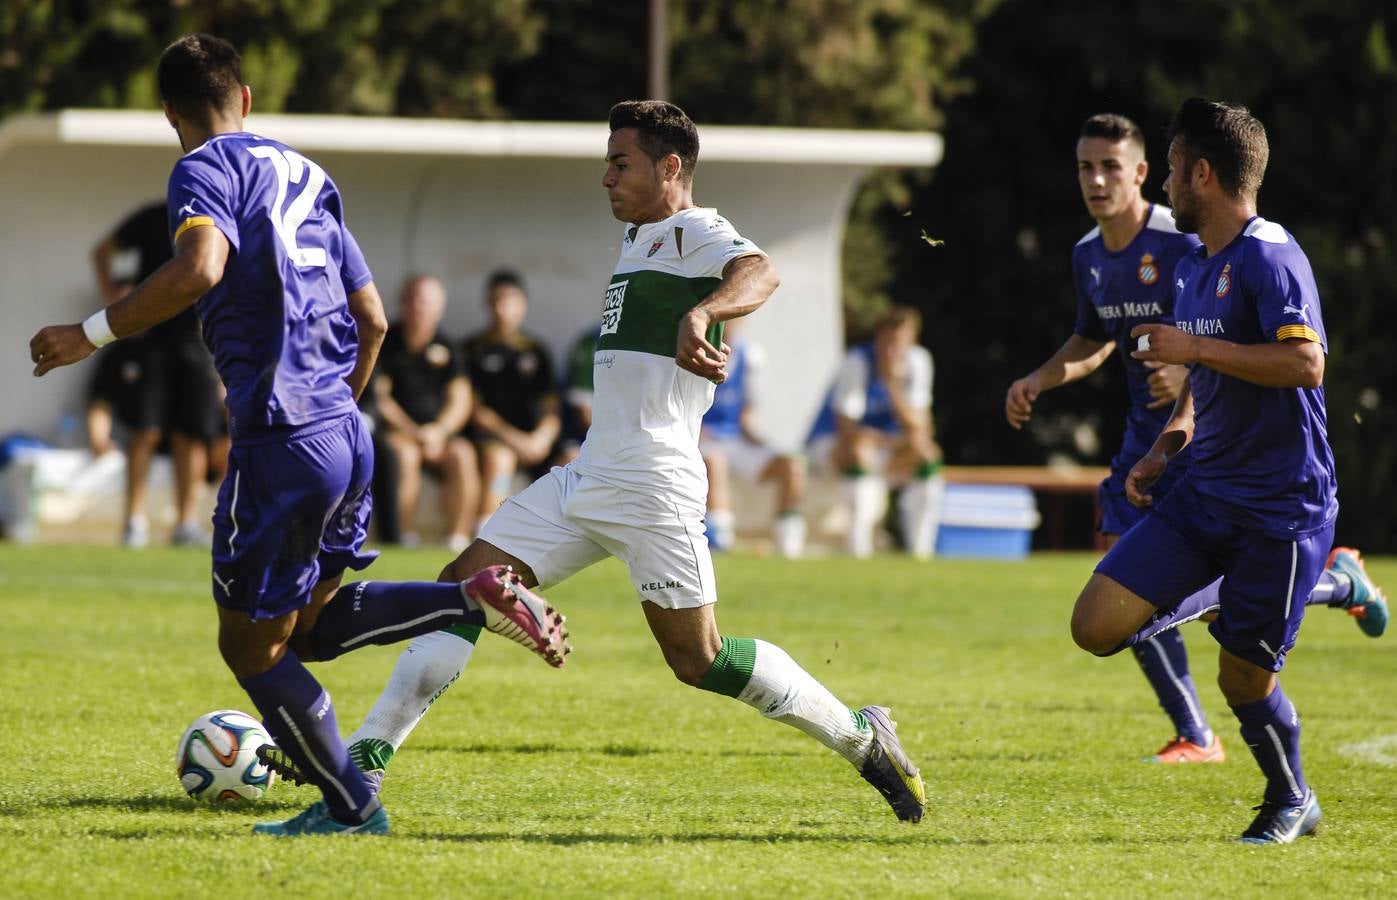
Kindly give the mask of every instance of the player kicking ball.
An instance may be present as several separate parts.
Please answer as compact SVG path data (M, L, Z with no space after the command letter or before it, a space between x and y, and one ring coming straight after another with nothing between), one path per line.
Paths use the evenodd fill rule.
M368 379L387 327L382 305L367 264L344 220L342 197L324 169L284 144L243 131L252 96L241 80L239 55L229 42L198 33L172 43L159 58L157 81L165 112L185 152L170 177L167 203L174 257L124 298L81 324L45 327L30 341L35 376L79 361L110 341L143 331L196 303L204 336L226 389L233 448L214 514L212 587L219 614L219 649L280 749L321 792L323 799L289 821L257 824L253 832L278 836L387 833L390 825L374 785L353 762L338 731L332 700L302 662L332 659L362 646L397 642L444 627L486 628L521 644L557 667L569 651L561 617L545 602L492 571L446 583L357 583L339 587L345 569L364 569L376 555L362 551L371 504L372 443L355 406Z
M648 624L673 674L687 685L733 698L806 733L850 762L906 822L918 822L924 813L925 793L920 774L903 749L886 707L849 708L777 646L762 640L721 635L712 609L718 595L705 530L706 475L698 444L701 419L728 370L720 323L753 312L773 293L779 281L768 257L713 209L694 206L692 180L700 143L694 125L678 106L659 101L630 101L612 108L603 184L614 216L625 224L619 261L605 293L596 351L592 424L577 460L546 475L507 502L488 520L478 539L442 572L442 581L457 582L486 567L510 567L523 586L552 585L611 555L625 562ZM460 629L419 637L402 655L387 687L350 741L365 769L380 771L436 697L458 677L471 652L473 633Z
M1208 629L1220 646L1218 683L1266 780L1262 802L1239 840L1254 844L1287 844L1317 829L1322 811L1301 767L1299 715L1276 678L1296 640L1308 605L1327 563L1358 587L1362 572L1358 555L1341 547L1329 558L1338 506L1333 458L1327 439L1323 383L1326 343L1318 290L1307 258L1289 231L1256 215L1256 200L1269 155L1265 128L1246 108L1192 97L1181 105L1170 126L1166 187L1179 231L1197 234L1202 245L1182 256L1174 270L1174 324L1136 324L1130 332L1133 359L1191 368L1173 412L1148 452L1129 470L1124 487L1131 503L1154 511L1124 533L1103 558L1077 600L1070 626L1081 648L1105 657L1188 621L1216 612ZM1190 469L1160 500L1151 491L1186 445L1193 449ZM1359 623L1380 632L1386 608L1378 604Z

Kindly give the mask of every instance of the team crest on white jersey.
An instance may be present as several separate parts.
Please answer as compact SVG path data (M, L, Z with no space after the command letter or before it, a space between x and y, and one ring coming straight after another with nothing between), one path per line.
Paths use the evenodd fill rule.
M628 284L628 279L611 285L606 289L600 335L613 334L617 332L622 312L625 292Z
M653 257L663 246L665 242L665 235L661 234L657 239L653 241L649 249L646 254L647 258Z
M1224 298L1230 290L1231 283L1230 268L1230 263L1226 263L1216 282L1215 291L1216 296L1220 299Z
M1137 276L1140 282L1145 285L1152 285L1158 281L1160 273L1158 266L1154 263L1154 258L1149 252L1142 255L1139 266L1137 270Z

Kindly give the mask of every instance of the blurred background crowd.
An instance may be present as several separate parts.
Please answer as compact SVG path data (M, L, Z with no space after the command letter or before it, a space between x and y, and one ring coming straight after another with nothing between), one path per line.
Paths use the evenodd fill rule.
M661 91L699 123L939 131L945 139L944 159L931 171L881 170L864 180L854 200L842 243L842 293L848 344L867 342L890 309L907 307L922 318L917 340L935 358L934 459L965 465L1105 464L1119 444L1127 396L1118 373L1103 370L1072 391L1045 397L1024 432L1009 432L999 414L1006 385L1063 341L1072 304L1070 248L1090 226L1074 182L1072 147L1083 118L1103 110L1126 114L1145 128L1151 173L1145 196L1162 202L1163 126L1181 99L1196 94L1243 102L1268 126L1272 153L1259 210L1297 235L1316 271L1330 344L1325 386L1343 504L1337 538L1379 552L1397 549L1397 515L1385 492L1397 473L1397 372L1381 350L1380 313L1397 286L1397 177L1390 123L1397 120L1397 5L1379 0L1189 0L1179 3L1041 3L1028 0L787 0L771 3L576 3L563 0L357 0L353 2L115 0L98 4L19 3L0 6L0 114L73 107L156 108L151 61L172 36L202 29L238 44L259 111L594 122L618 99ZM399 337L370 398L383 458L396 462L396 486L379 491L379 507L390 507L386 538L409 541L418 533L417 471L425 470L450 487L442 501L443 540L469 535L513 476L566 455L584 415L566 401L586 395L524 330L528 274L500 273L481 288L491 324L477 336L436 334L432 310L452 301L428 272L409 281L391 310ZM221 429L215 418L168 400L128 418L128 453L169 449L178 481L193 485L218 466ZM416 408L402 400L402 385L423 380L440 386L440 399ZM502 404L496 381L508 367L521 398ZM146 361L151 372L182 364L176 349ZM120 288L120 276L98 272L99 290L109 300ZM773 468L781 506L796 487Z

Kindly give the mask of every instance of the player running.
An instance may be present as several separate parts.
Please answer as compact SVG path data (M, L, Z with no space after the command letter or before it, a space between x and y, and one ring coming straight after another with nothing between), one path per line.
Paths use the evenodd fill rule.
M1008 424L1020 429L1031 417L1033 404L1041 393L1088 376L1117 350L1126 372L1130 400L1124 439L1098 492L1102 532L1109 547L1149 512L1128 502L1125 486L1128 470L1146 453L1165 424L1187 376L1188 368L1132 358L1131 331L1136 325L1173 322L1175 265L1200 244L1196 235L1179 233L1169 208L1149 203L1141 192L1148 173L1143 133L1132 120L1117 114L1099 114L1085 120L1077 144L1077 169L1083 200L1097 225L1076 244L1072 258L1078 312L1073 334L1048 361L1010 387L1005 401ZM1130 648L1174 728L1175 736L1149 758L1160 763L1222 763L1226 758L1220 739L1212 731L1190 674L1188 656L1181 631L1170 629ZM1347 609L1370 636L1380 635L1386 625L1385 601L1359 565L1356 550L1336 549L1329 570L1321 573L1312 600ZM1171 459L1169 467L1151 489L1157 503L1184 476L1193 454L1187 447Z
M47 326L30 341L36 377L89 356L97 348L174 316L196 302L204 336L226 388L233 449L214 513L212 587L219 614L219 649L280 748L321 791L323 800L289 821L254 825L256 834L386 834L389 820L368 778L349 760L330 698L301 660L328 660L368 644L392 643L446 626L476 626L502 633L558 666L568 651L560 617L545 602L489 572L466 572L457 583L339 583L345 569L364 569L376 555L362 551L371 505L372 444L354 404L369 377L387 324L368 266L344 220L341 194L322 167L283 144L243 130L252 95L241 79L239 55L230 43L197 33L174 41L161 56L156 74L163 107L184 151L169 180L168 205L175 255L126 297L79 325Z
M625 224L620 257L606 291L594 360L593 420L577 460L546 475L509 500L486 523L479 538L441 573L449 583L487 566L508 567L528 586L555 584L610 555L625 561L648 623L674 676L690 686L733 697L808 734L852 763L905 821L920 821L925 803L923 779L901 746L886 707L850 709L778 647L762 640L720 635L712 609L717 597L712 561L704 534L706 475L698 447L700 420L728 369L720 323L755 311L777 287L778 278L767 256L713 209L694 206L691 184L700 142L694 125L679 107L660 101L628 101L612 108L604 179L613 215ZM367 767L380 770L435 699L458 676L470 653L471 641L443 632L416 639L401 657L388 685L352 739Z
M1146 455L1129 472L1124 489L1132 503L1156 510L1128 530L1107 553L1077 600L1070 625L1075 642L1093 654L1109 655L1182 623L1216 611L1209 630L1220 645L1218 682L1267 781L1263 801L1240 841L1259 844L1288 843L1317 827L1321 810L1301 768L1299 717L1277 680L1327 560L1338 508L1332 455L1327 440L1323 380L1326 345L1318 291L1307 258L1289 231L1256 215L1256 199L1269 154L1264 126L1243 107L1191 97L1180 108L1169 127L1169 176L1165 183L1179 230L1198 234L1202 245L1181 258L1174 272L1176 325L1138 323L1129 332L1135 360L1190 366L1190 375L1168 422ZM1151 493L1172 459L1191 443L1194 457L1188 471L1161 500Z

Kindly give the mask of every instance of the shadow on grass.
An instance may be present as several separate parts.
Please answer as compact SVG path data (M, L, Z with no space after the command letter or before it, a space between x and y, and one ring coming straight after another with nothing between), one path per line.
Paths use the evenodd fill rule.
M663 835L624 833L505 833L483 832L444 833L394 831L386 840L419 843L431 841L458 844L520 844L559 847L594 845L652 847L656 845L750 844L859 845L888 847L999 848L1051 846L1070 848L1083 846L1132 847L1191 845L1210 838L1196 835L1137 837L1118 837L1099 835L1025 838L1007 834L1003 838L958 837L910 828L901 834L873 835L863 832L850 833L808 832L785 830L758 832L697 831L692 833ZM162 826L138 826L126 829L110 827L82 828L83 836L118 841L150 841L199 836L185 823ZM206 836L221 840L234 836L244 836L240 827L237 835L226 832L210 833ZM265 840L251 834L249 819L245 836Z
M992 847L1073 846L1083 845L1114 846L1182 845L1195 843L1200 839L1195 835L1172 837L1117 837L1100 835L1027 838L1011 835L1000 838L974 837L958 837L916 828L897 835L872 835L865 832L850 833L808 832L787 830L760 832L699 831L682 834L654 835L623 833L554 834L537 832L520 834L483 832L413 834L411 838L458 843L518 843L557 846L589 845L642 845L726 843L778 844L787 843L812 844L852 844L886 846Z
M30 805L28 809L66 809L75 810L92 809L122 812L173 812L220 816L244 816L254 812L259 815L272 812L272 817L284 810L295 810L304 805L290 800L262 800L255 803L228 802L216 803L202 803L186 797L154 796L128 797L92 796L46 801Z
M425 744L415 745L411 748L417 752L453 754L544 754L549 753L586 755L591 754L618 757L635 757L659 755L680 755L691 757L697 755L692 748L662 748L636 744L612 743L601 746L570 746L549 742L535 743L476 742L459 744ZM792 750L754 750L725 748L713 754L719 756L768 757L796 757L810 754Z

